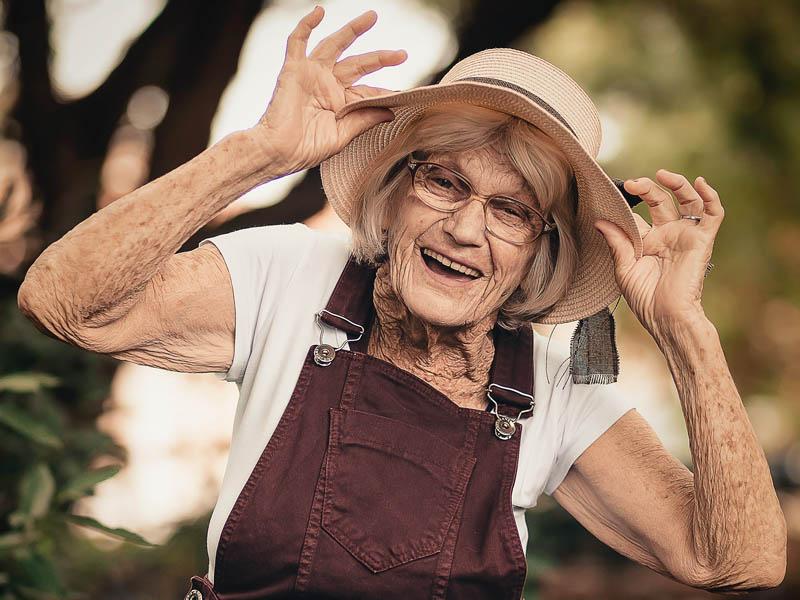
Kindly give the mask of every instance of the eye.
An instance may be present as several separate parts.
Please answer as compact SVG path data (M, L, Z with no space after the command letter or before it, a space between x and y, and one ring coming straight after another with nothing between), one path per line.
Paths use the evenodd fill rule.
M456 175L443 168L433 165L428 165L423 172L426 186L433 192L444 193L451 195L458 195L464 192L465 186Z
M492 202L492 209L497 215L507 220L528 220L528 211L522 206L509 200L499 198L495 198Z

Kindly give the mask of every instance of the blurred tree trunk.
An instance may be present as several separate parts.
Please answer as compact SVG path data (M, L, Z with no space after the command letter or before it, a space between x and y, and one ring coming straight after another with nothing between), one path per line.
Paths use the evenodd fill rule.
M100 171L110 138L118 126L133 92L145 85L156 85L168 93L171 100L167 114L157 130L152 166L153 177L167 172L203 150L208 142L210 123L226 85L236 71L241 47L252 22L262 8L263 0L230 0L226 2L187 0L170 0L162 12L130 47L122 60L102 85L84 98L64 103L58 102L48 74L49 44L49 24L45 0L10 0L7 4L6 28L17 36L22 67L20 71L20 95L12 117L19 123L23 142L29 151L29 166L44 207L40 223L45 243L50 243L94 212Z

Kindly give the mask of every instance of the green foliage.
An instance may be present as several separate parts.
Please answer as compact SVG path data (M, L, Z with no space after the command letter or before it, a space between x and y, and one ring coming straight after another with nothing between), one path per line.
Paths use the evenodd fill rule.
M0 341L0 453L3 457L0 475L0 598L30 600L74 597L65 583L65 574L75 547L81 543L75 525L89 528L137 545L152 546L145 539L126 530L107 527L91 518L72 514L73 502L92 493L97 484L115 475L120 470L117 465L91 469L91 464L99 458L121 461L123 453L108 436L96 430L94 422L101 409L113 369L113 361L71 347L41 335L20 315L11 297L0 303L0 320L3 324Z

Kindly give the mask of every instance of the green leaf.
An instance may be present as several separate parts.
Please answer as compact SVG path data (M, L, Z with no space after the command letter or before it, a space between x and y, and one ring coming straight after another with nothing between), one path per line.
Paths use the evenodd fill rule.
M49 592L38 590L34 588L26 586L17 586L17 591L20 595L20 600L62 600L62 596Z
M64 445L57 435L47 426L31 417L30 415L19 408L9 403L0 405L0 422L14 430L18 433L37 443L56 449L61 449Z
M41 518L48 512L55 489L55 482L49 468L43 463L37 463L24 474L19 484L19 501L17 510L8 518L12 525L17 526L26 524L35 519Z
M8 391L18 393L34 393L39 391L44 388L50 388L60 385L60 380L50 374L37 372L26 372L24 373L16 373L0 377L0 391Z
M74 523L100 531L109 535L114 536L134 544L149 547L156 547L156 545L149 542L137 534L121 528L113 528L103 525L93 518L79 515L67 515L67 519Z
M75 500L85 495L92 490L94 486L103 481L112 477L118 473L121 467L116 465L105 467L95 470L79 474L67 483L58 494L58 501L61 502Z
M64 589L53 561L37 552L33 552L18 558L17 563L20 573L19 580L15 586L22 593L23 597L36 598L63 597Z
M6 550L25 544L29 538L23 532L13 532L0 535L0 552Z

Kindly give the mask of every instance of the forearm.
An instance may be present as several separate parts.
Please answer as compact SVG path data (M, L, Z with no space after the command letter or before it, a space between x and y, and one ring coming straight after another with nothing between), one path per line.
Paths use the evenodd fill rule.
M703 315L691 321L676 322L662 328L656 339L666 358L676 386L687 425L690 448L694 465L694 499L691 526L695 555L708 587L723 588L758 586L783 577L786 557L786 524L775 492L768 465L729 371L716 329Z
M147 283L158 271L166 259L175 253L186 240L233 200L269 177L269 158L251 142L247 132L238 132L227 137L176 169L134 191L92 215L46 249L28 271L19 292L19 307L43 328L62 338L69 337L69 332L84 326L99 326L119 318L135 302Z

